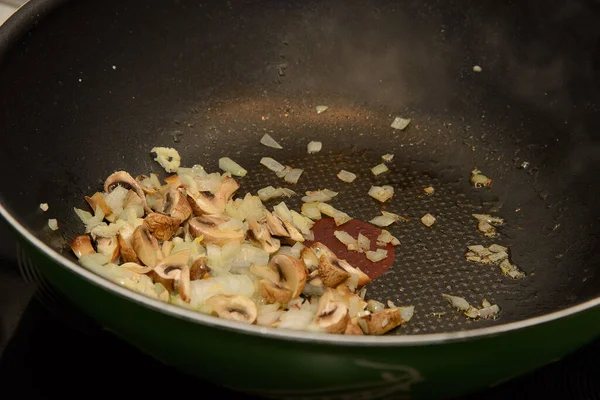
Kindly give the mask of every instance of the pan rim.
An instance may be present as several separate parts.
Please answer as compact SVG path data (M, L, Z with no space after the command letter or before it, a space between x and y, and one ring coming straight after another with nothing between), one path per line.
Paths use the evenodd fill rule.
M34 235L26 228L0 203L0 213L11 226L23 237L50 259L61 267L67 268L71 272L112 294L133 302L156 312L208 327L227 330L233 333L244 334L269 339L313 344L352 347L367 346L384 347L392 345L399 347L454 343L470 339L479 339L515 331L558 320L584 311L600 305L600 296L579 304L557 311L515 322L489 327L460 331L425 334L382 336L351 336L322 333L287 330L253 325L246 325L201 313L145 296L93 273L60 254Z

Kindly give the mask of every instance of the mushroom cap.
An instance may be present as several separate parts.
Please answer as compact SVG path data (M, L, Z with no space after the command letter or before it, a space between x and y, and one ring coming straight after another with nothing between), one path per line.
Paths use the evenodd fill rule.
M147 205L144 190L143 192L142 188L134 178L130 174L125 171L117 171L110 175L105 181L104 186L104 192L109 193L117 186L121 186L127 189L133 190L137 193L141 200L147 213L152 211Z
M330 333L344 333L349 320L349 316L348 309L344 303L334 300L334 295L332 291L328 289L319 300L317 313L313 322L315 324L320 328L325 330Z
M318 267L319 275L324 285L328 287L336 287L347 280L351 275L343 268L339 265L339 261L336 257L332 259L327 257L327 256L324 252L320 257Z
M141 262L137 256L135 252L129 243L125 240L121 234L117 234L117 239L119 246L120 256L123 262L128 263L134 263L138 264Z
M244 296L238 295L216 295L207 299L206 303L210 305L215 313L220 317L225 319L237 321L250 324L254 323L257 317L258 313L256 305L252 300Z
M370 314L364 318L368 328L369 334L374 335L381 335L393 329L406 321L402 317L401 308L397 307L392 308L387 308Z
M190 279L191 281L201 279L207 274L208 270L206 266L206 258L204 257L198 257L192 264L190 268Z
M154 237L155 236L158 240L165 241L170 240L173 236L181 223L180 219L175 218L162 214L153 212L148 214L144 220L144 224L148 229Z
M131 239L131 246L135 252L140 261L144 264L151 267L155 267L162 258L162 252L159 247L157 239L150 232L148 228L144 223L135 229Z
M292 298L298 297L302 292L306 283L307 275L305 266L303 262L288 255L281 254L272 257L269 263L269 268L276 272L278 277L276 283L292 292Z
M278 251L280 247L280 243L279 240L272 238L270 233L267 227L261 223L257 222L255 218L251 217L247 218L248 228L247 235L248 239L256 245L261 248L268 253L272 254Z
M285 304L293 299L293 294L291 290L284 287L272 281L265 279L259 280L259 295L271 303L278 303Z
M242 243L245 236L242 229L231 229L223 230L218 226L231 220L230 217L223 215L216 216L210 215L204 215L199 217L195 217L189 220L189 231L193 238L203 235L204 237L203 241L207 243L212 243L221 246L228 242L237 242Z
M177 187L172 187L165 193L162 212L167 215L178 220L183 221L187 220L191 216L192 212L192 208L186 197L181 192Z
M235 179L226 176L221 181L220 188L213 193L213 192L206 190L200 191L196 194L192 194L188 193L188 200L192 208L194 215L200 216L205 214L212 215L216 215L224 213L227 203L231 198L235 192L239 189L239 185ZM196 177L195 180L203 181L207 178Z
M119 243L116 237L96 237L96 244L97 252L106 255L111 263L115 263L118 258L120 253L119 250Z
M175 253L171 253L168 257L164 258L154 269L155 274L162 278L160 281L164 285L163 280L172 280L176 283L181 298L186 302L190 302L191 298L190 271L188 264L190 250L183 250ZM167 283L166 287L171 286Z
M78 258L88 255L96 253L96 252L92 244L91 239L89 235L81 235L75 237L70 243L70 247L74 253Z
M98 206L104 213L106 218L112 215L112 209L106 204L104 197L101 192L97 192L90 197L84 195L84 198L94 212Z
M344 332L345 335L364 335L364 333L360 327L356 318L352 318L348 323Z

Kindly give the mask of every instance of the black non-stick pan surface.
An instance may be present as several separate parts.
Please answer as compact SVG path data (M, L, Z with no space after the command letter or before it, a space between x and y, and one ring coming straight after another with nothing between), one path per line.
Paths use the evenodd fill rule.
M393 268L369 286L368 297L417 307L419 311L401 333L427 333L475 328L521 320L571 306L599 295L598 244L598 96L598 2L514 2L402 1L206 2L166 1L160 6L146 2L108 0L91 18L80 19L92 2L77 2L56 15L47 15L0 63L0 124L3 134L0 164L5 172L1 200L33 233L72 258L66 243L83 229L72 208L85 206L83 196L99 190L104 179L115 170L126 170L135 175L161 170L150 153L152 146L173 146L181 153L184 165L200 164L214 172L219 158L228 155L250 171L241 181L240 196L268 185L281 186L282 182L258 162L265 155L304 170L295 192L327 188L340 192L331 204L358 219L368 220L378 214L380 205L366 195L371 184L393 184L397 195L382 207L411 220L390 229L401 241ZM463 258L467 245L494 243L509 246L513 262L528 275L519 281L504 277L496 266L469 263ZM502 308L498 320L472 321L450 309L440 293L457 295L477 304L484 298ZM506 218L497 238L490 240L477 231L472 213L490 213ZM477 167L494 180L491 188L474 189L469 182L470 171ZM59 220L60 232L50 234L38 206L42 201L51 204L51 216ZM386 152L395 154L388 173L375 177L369 171ZM335 178L340 169L353 170L360 178L348 185ZM258 143L267 132L285 148L275 151ZM389 127L395 115L413 119L403 132ZM307 156L306 145L312 140L323 141L323 152ZM436 224L428 229L419 220L426 212L437 216ZM317 115L316 105L329 105L327 112ZM423 187L434 186L434 196L425 196ZM300 205L299 196L286 202L295 208Z

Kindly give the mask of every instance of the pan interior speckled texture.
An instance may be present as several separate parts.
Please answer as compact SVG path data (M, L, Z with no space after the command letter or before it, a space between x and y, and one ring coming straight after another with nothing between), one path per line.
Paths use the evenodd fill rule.
M6 49L0 66L1 127L4 133L0 162L7 174L0 200L29 229L67 257L73 258L65 243L82 229L71 208L84 206L83 196L100 189L103 179L115 170L127 170L133 175L161 171L149 152L153 146L173 146L181 153L184 165L200 164L216 172L218 157L229 156L250 171L241 181L240 196L268 185L280 186L284 183L258 162L265 155L306 171L293 188L296 192L327 188L340 192L331 204L358 219L369 220L383 208L411 219L390 229L401 241L393 268L370 285L367 297L417 307L414 319L397 333L417 334L470 329L516 321L568 307L599 295L597 207L592 207L598 192L597 102L598 29L592 17L598 10L582 2L577 8L561 3L542 11L522 5L463 8L452 2L310 2L232 1L225 3L166 2L163 6L124 7L120 2L109 0L100 8L83 1L41 18L16 46ZM528 275L521 281L504 277L497 266L468 263L463 256L467 245L495 243L510 247L512 261ZM503 309L497 321L471 321L450 307L440 294L460 295L478 306L484 298ZM477 231L472 213L490 213L506 218L497 238L490 240ZM397 194L382 206L366 195L370 185L393 185ZM472 169L477 167L495 181L490 189L473 189L468 180ZM369 172L385 153L395 154L388 173L375 177ZM396 115L413 119L406 131L394 130L389 126ZM258 142L265 132L274 137L285 149L268 149ZM341 168L358 173L356 182L347 185L335 177ZM323 151L314 155L305 154L310 140L323 141ZM436 224L428 229L419 220L427 212L436 216ZM572 36L551 34L576 20ZM48 218L58 218L60 231L51 233L45 226ZM42 214L37 205L48 202L51 211ZM422 193L427 185L436 188L433 197ZM317 116L316 105L327 105L331 108ZM298 208L299 196L285 202ZM482 72L472 71L475 64L481 64Z

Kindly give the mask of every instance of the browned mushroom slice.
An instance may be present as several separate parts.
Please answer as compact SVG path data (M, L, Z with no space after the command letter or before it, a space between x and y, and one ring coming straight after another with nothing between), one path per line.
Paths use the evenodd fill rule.
M320 328L330 333L344 333L349 320L349 314L348 309L345 304L334 300L334 294L330 289L322 295L319 300L317 313L313 323L317 325Z
M365 317L364 319L368 328L368 334L373 335L381 335L410 320L414 311L414 307L396 307L380 310Z
M212 215L223 214L227 203L240 186L232 177L224 177L222 181L219 190L214 193L210 191L201 191L196 195L192 196L188 194L188 200L192 208L194 215L200 216L205 214ZM202 180L203 179L198 177L194 179Z
M249 228L247 232L248 240L255 244L256 246L261 248L265 251L270 254L277 252L280 248L280 244L279 240L272 238L270 233L268 229L265 225L258 223L253 217L247 217L248 227Z
M140 263L140 261L131 245L125 239L121 234L117 234L117 240L119 244L119 249L121 258L123 262L130 263Z
M145 194L144 192L136 180L128 173L124 171L117 171L110 175L105 181L104 186L104 191L109 194L117 186L121 186L129 190L134 190L138 195L142 201L142 203L146 212L151 212L151 210L148 206L146 202Z
M259 293L261 297L262 297L271 303L280 303L284 304L288 302L292 299L292 291L282 286L275 282L264 279L259 281Z
M219 225L226 223L232 219L224 215L218 216L204 215L200 217L195 217L189 220L189 231L192 237L196 238L197 237L204 236L203 242L215 244L221 246L229 242L237 242L242 243L245 236L242 229L221 229Z
M313 249L309 247L306 247L302 249L300 258L303 260L308 270L312 271L317 270L319 261L319 259L316 254L316 253Z
M310 296L320 296L326 291L327 287L323 283L320 277L319 278L318 270L313 270L307 278L307 281L303 290L303 294Z
M150 232L146 225L140 225L135 230L131 239L131 245L137 256L141 261L144 264L151 267L155 267L162 258L162 253L157 240Z
M179 294L182 300L189 303L191 299L190 270L188 266L189 250L185 250L174 253L162 260L154 269L154 273L165 280L171 280L175 282L175 286L177 286ZM163 280L159 282L166 286Z
M165 178L164 179L164 180L167 184L168 185L173 187L176 188L183 186L183 183L177 174L169 176Z
M168 257L171 253L174 247L174 243L172 241L168 240L163 242L161 247L161 251L163 255L163 257Z
M136 182L145 194L147 194L152 195L157 193L158 191L155 187L147 185L144 183L149 177L145 175L138 175L135 179Z
M106 238L108 237L96 237L96 244L97 252L104 255L108 257L111 263L114 263L119 257L120 252L119 251L119 243L116 237Z
M259 294L268 301L272 303L280 303L284 304L297 297L301 294L305 286L307 277L306 270L303 262L287 255L275 255L270 261L268 267L263 267L252 265L250 268L250 272L262 279L259 282Z
M345 260L338 260L341 267L345 270L352 276L356 276L358 284L356 289L360 289L366 285L371 281L370 277L358 268L353 267Z
M125 208L136 205L142 205L143 207L143 202L139 195L133 190L129 190L127 195L125 199L123 208Z
M334 259L338 257L325 245L321 242L314 242L310 247L315 253L317 258L319 259L324 255L329 259Z
M206 266L206 258L204 257L199 257L193 262L191 267L190 270L190 280L192 281L201 279L207 274L208 270Z
M267 227L272 235L277 236L286 237L290 236L283 223L278 217L267 210L265 210Z
M177 230L181 222L181 220L157 213L149 213L144 220L144 224L148 229L152 235L153 235L159 240L163 241L170 240Z
M328 258L324 253L319 259L318 269L319 275L324 285L331 288L336 287L347 280L351 276L345 269L341 267L337 258Z
M86 201L94 212L99 207L104 213L107 219L112 213L112 211L105 201L104 197L101 193L97 192L90 197L84 196Z
M221 318L237 321L249 324L255 323L258 313L256 305L252 300L244 296L238 295L216 295L207 299L206 301L212 308L214 313L218 315Z
M168 215L173 218L179 219L181 221L185 221L190 217L192 213L192 209L188 201L178 188L172 187L167 192L165 195L164 200L162 211L164 214Z
M91 239L88 235L81 235L76 237L70 242L70 246L75 255L79 258L88 255L96 253L96 252L92 244Z

